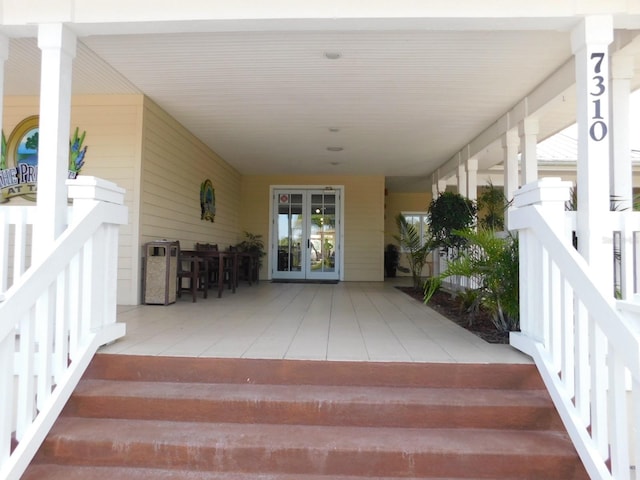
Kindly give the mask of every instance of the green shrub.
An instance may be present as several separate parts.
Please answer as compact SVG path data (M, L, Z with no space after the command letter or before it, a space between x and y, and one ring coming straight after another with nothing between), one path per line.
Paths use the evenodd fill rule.
M462 276L470 279L478 286L473 289L477 294L480 305L487 309L491 315L492 320L498 331L505 332L519 329L519 309L518 246L517 237L512 235L502 238L498 237L491 231L487 230L475 231L468 230L455 232L469 243L467 247L460 252L457 258L449 262L446 270L439 275L440 282L449 276ZM435 282L425 288L425 304L429 301L436 291L432 288Z

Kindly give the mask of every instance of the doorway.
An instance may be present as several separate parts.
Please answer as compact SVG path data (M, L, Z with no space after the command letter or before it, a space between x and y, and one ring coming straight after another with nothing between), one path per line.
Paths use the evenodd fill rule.
M288 280L311 281L316 280L337 281L340 277L341 253L341 203L342 193L340 188L315 189L311 188L276 188L273 197L273 238L271 255L272 275L273 280Z

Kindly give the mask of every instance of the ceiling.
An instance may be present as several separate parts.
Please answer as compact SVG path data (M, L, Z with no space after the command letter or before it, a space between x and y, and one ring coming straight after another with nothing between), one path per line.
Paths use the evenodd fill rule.
M74 67L73 90L76 94L144 93L159 105L242 174L289 174L386 175L388 189L400 191L430 191L431 173L457 153L572 57L569 28L509 31L508 24L499 29L381 29L192 31L133 34L80 36ZM39 53L35 38L13 38L5 73L5 95L37 95L39 91ZM575 109L571 101L550 111L541 129L541 137L555 133L573 121ZM499 147L486 149L486 166L500 159Z

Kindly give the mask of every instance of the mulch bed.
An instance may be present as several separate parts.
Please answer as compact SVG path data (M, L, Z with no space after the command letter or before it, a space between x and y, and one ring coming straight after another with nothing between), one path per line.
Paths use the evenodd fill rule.
M473 316L466 312L462 311L459 303L450 293L443 291L437 291L429 302L428 306L453 322L473 333L487 342L497 344L509 344L509 338L508 333L504 333L498 332L491 320L490 315L482 309ZM423 303L423 293L410 287L404 287L398 286L397 288L410 296Z

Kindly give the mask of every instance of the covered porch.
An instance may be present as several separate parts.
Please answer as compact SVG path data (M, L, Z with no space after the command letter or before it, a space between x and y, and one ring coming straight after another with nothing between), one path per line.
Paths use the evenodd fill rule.
M490 344L394 287L411 284L408 278L382 282L343 282L335 284L274 283L265 281L249 286L241 283L235 294L225 294L221 298L211 295L206 300L200 296L195 304L187 295L168 306L152 305L118 306L117 321L127 325L127 336L99 349L102 353L145 355L347 361L479 363L531 363L531 358L509 345Z

